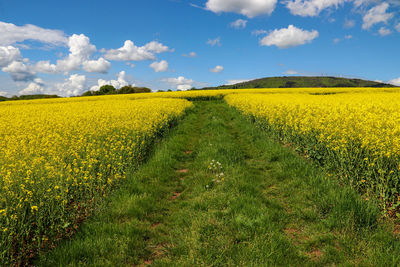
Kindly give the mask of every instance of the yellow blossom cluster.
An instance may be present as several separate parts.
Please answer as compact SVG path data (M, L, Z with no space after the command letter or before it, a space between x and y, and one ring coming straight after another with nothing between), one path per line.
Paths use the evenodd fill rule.
M6 102L0 103L0 252L3 258L0 262L4 263L8 255L17 253L10 244L19 242L26 243L36 234L57 235L62 227L72 223L76 218L76 214L95 199L106 194L111 185L124 178L128 168L136 166L145 156L151 144L158 134L174 120L183 115L184 111L193 104L184 99L153 98L149 99L134 99L129 96L108 96L96 98L77 98Z

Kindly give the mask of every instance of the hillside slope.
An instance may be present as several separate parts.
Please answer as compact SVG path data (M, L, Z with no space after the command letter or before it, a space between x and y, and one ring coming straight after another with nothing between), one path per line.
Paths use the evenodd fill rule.
M257 79L245 82L235 84L231 85L224 85L216 87L208 87L202 89L232 89L255 88L288 88L311 87L395 87L392 85L378 82L359 79L355 79L332 77L321 77L289 76L287 77L272 77Z

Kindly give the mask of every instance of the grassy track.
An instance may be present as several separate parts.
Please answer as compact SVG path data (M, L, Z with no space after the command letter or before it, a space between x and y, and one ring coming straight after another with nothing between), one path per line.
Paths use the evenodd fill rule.
M400 240L394 236L392 226L379 220L379 213L375 204L364 200L349 188L341 187L320 170L288 149L281 146L235 111L220 101L196 102L195 108L187 116L157 147L147 163L138 171L130 174L125 184L97 211L96 215L84 224L72 240L66 241L49 253L41 255L35 265L42 266L157 266L319 266L323 265L364 266L397 266L400 261ZM217 171L208 169L213 160L223 167ZM213 181L217 173L225 180L219 183Z

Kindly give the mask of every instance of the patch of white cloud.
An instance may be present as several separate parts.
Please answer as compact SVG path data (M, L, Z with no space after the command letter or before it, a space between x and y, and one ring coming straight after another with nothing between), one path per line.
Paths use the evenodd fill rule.
M94 73L92 72L103 73L107 73L111 66L111 63L103 58L102 57L97 60L88 60L83 62L82 65L83 69L87 72Z
M143 46L139 47L134 44L131 40L126 40L123 46L117 49L113 49L107 50L104 57L109 60L122 61L134 61L155 60L155 54L159 54L164 52L168 52L168 51L172 52L175 50L170 49L166 46L156 41L153 41Z
M209 71L215 73L219 73L223 71L224 69L224 67L220 65L219 65L215 66L216 67L210 69Z
M42 28L34 25L29 24L22 26L17 26L11 23L0 22L0 45L9 45L14 44L18 42L22 42L26 40L32 40L44 43L55 45L63 45L67 43L68 39L62 31Z
M343 38L348 39L352 39L354 37L351 35L345 35L345 37Z
M168 66L169 68L168 62L165 60L163 60L159 62L154 62L150 64L150 67L156 72L164 72L168 71Z
M250 79L234 79L230 80L227 80L226 86L227 85L232 85L240 83L244 83L245 82L250 81Z
M218 37L214 39L208 39L207 44L211 46L221 46L221 41L220 37Z
M170 78L162 79L161 81L169 84L169 85L174 87L179 90L188 90L192 88L194 83L195 82L191 79L188 79L182 76L180 76L176 78Z
M8 66L8 65L14 61L21 59L21 58L20 50L19 49L12 46L0 46L0 68Z
M197 57L197 53L195 52L191 52L187 54L183 54L184 57L187 57L192 58Z
M305 17L307 16L311 16L311 17L319 15L322 10L332 7L334 7L338 8L339 5L343 5L347 0L293 0L295 1L290 1L286 2L286 7L290 10L291 14Z
M211 11L215 13L227 12L231 12L241 14L250 18L257 16L266 14L270 15L274 11L277 1L278 0L208 0L206 4L206 9Z
M242 29L246 28L247 22L248 22L247 20L239 19L231 23L230 24L231 27L237 29Z
M36 78L31 82L29 83L27 87L20 91L19 92L20 95L26 95L37 94L41 94L45 92L45 85L42 79L38 78Z
M390 19L393 18L394 14L392 13L387 13L387 9L389 8L389 4L387 2L383 2L367 11L367 12L363 17L363 22L362 29L366 30L370 28L374 25L380 23L385 23L387 24Z
M250 33L253 35L257 36L267 34L267 31L265 30L254 30Z
M84 75L72 74L69 78L65 79L63 83L59 83L55 86L58 91L58 95L59 94L63 96L76 96L81 95L86 88L86 76Z
M319 36L318 31L314 30L311 31L303 30L292 25L289 25L288 28L276 29L260 40L260 45L265 46L270 46L274 45L282 49L303 45L310 42Z
M388 83L396 86L400 86L400 76L399 78L393 79L389 81L388 82Z
M111 85L115 88L118 89L124 86L130 85L126 79L126 73L125 71L121 71L118 75L118 76L117 80L109 80L99 79L97 85L92 86L90 89L92 91L98 91L102 85Z
M288 70L283 73L286 75L299 75L299 72L295 70Z
M6 97L10 94L8 92L4 91L0 91L0 96Z
M355 20L353 20L345 19L344 26L346 29L349 29L354 27L355 25Z
M398 23L393 27L396 29L396 31L400 32L400 22Z
M26 81L31 81L35 78L36 74L36 73L30 65L27 65L20 61L14 61L7 66L2 68L2 71L5 72L9 73L14 81L23 81L28 82Z
M381 27L378 31L379 35L384 36L390 35L392 32L390 29L383 27Z

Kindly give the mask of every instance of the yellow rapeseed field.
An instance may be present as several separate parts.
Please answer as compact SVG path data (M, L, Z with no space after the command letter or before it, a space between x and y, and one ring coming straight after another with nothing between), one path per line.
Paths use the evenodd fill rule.
M271 94L230 94L225 97L226 102L230 105L253 117L259 126L275 134L283 141L295 144L300 149L313 159L333 170L346 182L357 188L365 194L366 198L377 196L384 209L389 212L395 212L400 203L399 199L400 187L400 93L399 89L366 89L360 88L352 89L330 89L294 89L288 94L286 89L281 93L275 92Z
M113 183L125 177L127 169L137 165L145 155L151 143L160 131L181 115L193 104L183 99L163 99L159 98L143 99L134 99L128 96L109 96L110 97L77 98L6 102L0 104L0 254L0 258L7 258L17 251L25 251L24 246L40 247L45 245L49 238L58 236L73 226L85 210L96 198L105 195Z

